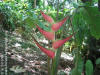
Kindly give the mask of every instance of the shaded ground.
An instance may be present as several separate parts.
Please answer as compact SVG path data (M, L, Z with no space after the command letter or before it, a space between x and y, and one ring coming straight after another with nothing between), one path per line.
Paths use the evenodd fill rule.
M26 40L21 39L21 35L16 35L14 32L13 36L11 33L9 37L8 48L8 57L10 57L8 60L8 67L10 72L9 74L13 72L14 73L18 73L18 75L26 75L30 73L32 75L47 75L47 61L46 63L47 59L47 56L32 44ZM64 53L62 53L60 61L59 70L57 71L61 73L58 74L65 72L63 73L68 74L72 67L73 67L72 60L73 62L73 58L69 53L68 55ZM17 66L18 68L18 69L16 68ZM18 70L19 68L20 70L20 71ZM28 43L30 44L27 44Z

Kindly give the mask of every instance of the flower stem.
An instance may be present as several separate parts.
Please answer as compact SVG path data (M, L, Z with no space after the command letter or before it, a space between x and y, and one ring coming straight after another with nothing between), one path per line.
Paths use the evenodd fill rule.
M52 67L51 71L51 75L57 75L58 67L61 54L62 48L61 46L57 51L55 58L54 57Z
M48 67L48 75L52 75L50 73L51 66L50 65L50 58L49 56L47 61Z

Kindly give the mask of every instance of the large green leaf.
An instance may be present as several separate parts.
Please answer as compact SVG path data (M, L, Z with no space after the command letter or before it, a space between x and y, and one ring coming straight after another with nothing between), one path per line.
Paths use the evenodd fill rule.
M75 68L72 70L70 75L81 75L81 74L83 70L83 66L84 64L82 58L78 53L75 57Z
M85 15L82 16L84 16L86 20L89 24L91 34L96 38L99 39L100 37L100 12L97 7L85 7L85 10L83 11L86 11ZM87 14L86 15L86 13L87 13ZM86 18L87 18L88 19L86 19Z
M75 35L76 40L78 45L81 45L83 42L84 38L88 33L88 27L85 23L84 19L83 18L83 13L81 13L81 10L83 9L76 9L76 10L73 14L73 15L72 19L73 17L72 22L74 31L78 33Z
M87 60L85 65L86 75L93 75L93 65L91 61L92 60Z

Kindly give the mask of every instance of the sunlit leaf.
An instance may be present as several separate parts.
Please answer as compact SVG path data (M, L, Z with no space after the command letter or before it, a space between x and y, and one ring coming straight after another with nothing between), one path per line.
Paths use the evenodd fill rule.
M26 71L26 70L19 66L12 66L14 67L10 68L10 70L16 73L21 73Z

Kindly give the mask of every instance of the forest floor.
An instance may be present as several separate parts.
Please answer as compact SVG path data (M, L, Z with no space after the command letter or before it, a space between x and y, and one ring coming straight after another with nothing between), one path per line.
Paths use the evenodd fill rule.
M7 41L8 45L7 45L8 47L7 48L8 52L7 50L8 58L8 69L10 72L17 73L19 75L28 75L29 72L30 74L31 75L48 75L47 72L48 74L47 69L47 56L37 48L35 48L37 47L30 44L31 45L26 44L29 43L25 40L23 40L21 35L16 35L16 33L11 34L13 33L9 34L7 38L8 38L8 43ZM62 51L60 62L58 68L58 75L61 75L65 73L65 75L67 74L68 75L71 70L73 67L73 58L71 54L67 54L63 52ZM1 56L3 54L1 53L0 53ZM2 41L2 38L1 39Z
M17 54L13 54L9 57L11 57L9 65L10 65L9 68L13 67L12 68L14 67L12 66L19 66L26 70L27 71L31 72L32 75L48 75L47 72L47 68L48 70L47 65L47 57L44 53L38 54L35 52L31 54L27 53L29 54L24 53L26 54L19 54L21 55ZM58 72L60 72L57 74L62 75L63 72L68 75L69 75L69 73L72 67L73 67L73 63L72 63L73 61L73 57L67 54L63 53L62 53L60 61L58 68L59 68ZM15 69L13 69L17 71L16 72L18 71Z

